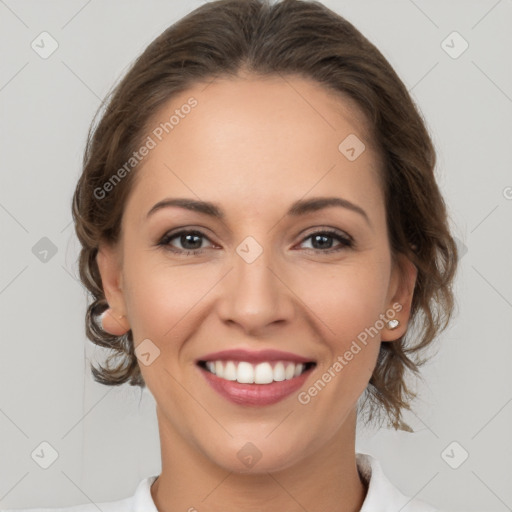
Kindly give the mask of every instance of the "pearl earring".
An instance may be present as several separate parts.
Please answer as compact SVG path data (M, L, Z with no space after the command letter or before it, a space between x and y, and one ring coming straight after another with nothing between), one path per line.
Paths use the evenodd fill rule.
M395 319L393 319L387 322L387 327L392 330L392 329L396 329L399 325L400 324L399 320Z

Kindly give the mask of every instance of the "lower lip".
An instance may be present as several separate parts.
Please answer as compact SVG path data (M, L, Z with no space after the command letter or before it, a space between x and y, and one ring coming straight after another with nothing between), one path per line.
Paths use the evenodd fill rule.
M308 369L299 376L288 380L266 384L244 384L220 378L203 368L199 368L205 378L212 388L225 398L238 405L255 406L262 406L274 404L286 398L300 389L308 377L313 368Z

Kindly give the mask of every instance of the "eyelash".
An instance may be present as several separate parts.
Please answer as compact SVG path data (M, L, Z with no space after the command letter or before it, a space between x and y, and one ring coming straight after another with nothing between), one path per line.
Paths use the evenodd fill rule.
M336 253L344 249L353 248L354 244L352 237L332 229L324 229L311 233L302 239L301 243L311 238L316 235L327 235L328 238L333 238L342 243L341 247L324 250L318 249L312 249L308 248L307 250L318 254L319 253L325 254ZM209 239L203 232L196 230L183 230L173 233L168 233L164 235L157 245L161 246L170 251L181 256L197 256L205 252L205 248L201 249L189 250L172 248L169 244L170 241L185 234L191 234L199 236L209 240Z

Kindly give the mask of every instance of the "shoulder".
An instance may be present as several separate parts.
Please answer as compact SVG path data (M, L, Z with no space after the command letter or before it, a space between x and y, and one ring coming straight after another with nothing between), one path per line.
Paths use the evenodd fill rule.
M439 510L429 505L418 499L409 497L400 492L388 479L384 473L378 460L368 454L358 453L356 457L358 470L361 476L368 485L367 495L360 512L375 512L377 509L380 512L395 512L398 510L405 512L440 512Z
M115 501L74 505L56 508L39 508L17 509L0 509L0 512L97 512L101 509L101 512L158 512L151 496L150 488L157 476L150 476L142 480L138 485L133 496Z

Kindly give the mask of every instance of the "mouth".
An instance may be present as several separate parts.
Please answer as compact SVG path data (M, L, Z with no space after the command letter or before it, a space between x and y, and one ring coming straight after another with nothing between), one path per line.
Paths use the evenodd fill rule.
M267 351L256 353L244 351L227 351L209 355L196 361L196 365L210 386L222 396L237 405L254 406L261 406L274 404L288 397L303 386L305 382L316 366L316 362L293 354L274 351Z

